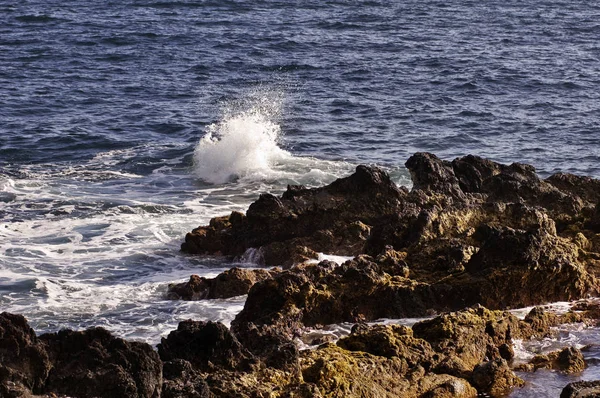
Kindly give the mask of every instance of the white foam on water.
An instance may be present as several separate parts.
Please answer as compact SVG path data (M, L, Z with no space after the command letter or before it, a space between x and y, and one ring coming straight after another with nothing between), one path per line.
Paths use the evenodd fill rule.
M221 120L207 126L205 135L201 138L194 152L194 168L196 176L203 181L215 184L223 184L235 181L242 183L248 183L262 181L281 181L275 190L279 190L287 184L322 185L351 172L354 166L345 161L331 161L293 155L282 147L283 133L278 119L283 107L283 94L272 90L259 91L251 94L250 98L241 104L232 102L225 105Z
M322 253L318 253L318 261L328 260L336 263L340 265L354 258L353 256L348 256L334 255Z
M62 327L78 328L104 326L120 335L156 343L159 337L177 326L177 322L184 319L219 320L228 324L243 307L245 297L195 302L164 301L167 283L186 281L192 273L212 278L226 267L238 266L251 267L259 263L258 252L251 252L238 264L224 264L220 259L180 254L179 247L186 233L200 225L206 225L212 217L245 210L262 192L281 194L290 183L311 187L324 185L352 173L356 165L346 162L296 156L284 149L284 134L278 121L283 101L281 93L266 91L253 96L242 104L227 105L220 121L208 127L193 152L194 165L191 171L187 163L192 150L187 143L156 143L105 151L80 164L31 164L0 171L0 283L2 310L25 314L37 331L54 331ZM342 263L351 257L323 255L319 258ZM164 153L177 155L161 161Z

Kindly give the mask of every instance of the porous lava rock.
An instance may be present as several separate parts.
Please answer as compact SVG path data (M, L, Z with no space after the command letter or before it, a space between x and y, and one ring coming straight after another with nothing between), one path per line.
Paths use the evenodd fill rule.
M41 394L52 365L48 356L45 345L40 341L23 316L2 312L0 316L0 396L9 398L20 397L32 392Z
M407 195L407 191L396 186L384 171L376 167L358 166L355 173L348 177L336 180L332 184L319 188L306 188L302 186L289 186L281 197L263 193L256 202L252 203L245 214L234 212L228 216L213 218L207 226L199 227L187 235L181 249L189 253L240 256L251 248L263 248L263 258L266 265L289 266L294 265L289 259L302 260L316 257L316 252L325 252L333 254L355 255L361 253L370 233L371 226L382 223L385 219L399 210L401 199Z
M79 398L96 397L125 397L156 398L160 397L162 388L162 363L157 353L147 343L129 342L113 336L107 331L101 328L94 328L79 332L66 330L37 337L24 317L3 312L0 316L0 396L9 398L16 397L28 397L33 394L48 396L70 396Z
M168 288L167 298L172 299L193 300L229 298L247 294L250 289L256 282L264 280L271 277L278 272L277 270L247 269L236 267L221 273L214 278L207 278L196 275L192 275L188 282L176 284L170 284Z
M196 253L216 253L211 247L218 246L221 254L238 255L250 248L278 247L277 252L301 249L359 255L340 266L325 261L316 265L300 264L256 282L249 291L245 308L232 324L235 331L243 340L247 330L272 329L277 334L290 337L301 327L343 322L357 322L385 317L392 318L425 316L436 312L453 311L477 304L493 309L524 307L554 301L565 301L598 294L599 284L596 275L600 270L600 254L594 251L598 235L584 226L595 215L598 196L598 180L561 174L542 181L532 167L521 164L504 165L474 156L468 156L448 162L427 153L417 153L405 163L413 179L412 191L396 187L384 171L375 167L359 166L354 174L321 188L290 187L281 197L264 194L246 212L213 219L210 224L188 235L183 249ZM278 259L269 264L284 264Z
M509 367L505 359L501 358L486 362L479 365L474 369L470 379L478 391L493 397L499 397L503 396L514 387L523 385L524 381L517 376Z
M182 359L188 361L197 369L204 371L209 371L219 368L231 370L248 368L252 358L248 352L223 323L208 321L208 322L188 320L179 323L177 330L170 332L167 338L163 338L158 346L158 352L163 361L169 361L177 359Z
M586 367L586 363L582 353L577 347L565 347L564 349L544 354L537 355L526 364L521 365L517 367L517 370L528 371L533 371L539 369L552 369L561 371L565 373L575 373L582 372Z
M82 331L63 330L55 333L41 335L39 339L46 343L49 356L53 365L45 384L45 391L81 398L94 397L130 397L159 398L162 390L162 363L156 351L146 343L130 342L114 337L107 330L98 327Z
M600 381L580 381L570 383L563 389L561 393L560 398L596 398L600 397Z

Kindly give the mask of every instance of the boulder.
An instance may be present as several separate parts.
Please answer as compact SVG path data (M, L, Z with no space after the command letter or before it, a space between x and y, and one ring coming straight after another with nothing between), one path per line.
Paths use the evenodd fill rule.
M44 391L81 398L90 397L115 397L119 396L153 398L160 397L162 386L162 363L156 351L148 344L136 342L129 342L113 336L103 328L92 328L81 332L66 330L55 333L41 335L40 339L48 346L48 354L53 365L45 384Z
M561 371L565 373L578 373L583 371L586 367L586 363L580 350L575 347L566 347L564 349L548 353L548 354L537 355L529 361L529 363L519 366L517 370L531 371L539 369L552 369Z
M277 270L247 269L236 267L219 274L214 278L207 278L196 275L192 275L189 281L182 283L169 285L167 294L167 298L172 299L192 300L213 299L229 298L247 294L251 287L257 282L271 277L278 272Z
M248 369L252 361L252 356L229 330L226 326L219 322L209 322L187 320L179 323L177 330L170 332L167 338L162 338L158 348L158 352L162 360L166 362L178 359L182 359L191 363L194 368L203 371L212 371L220 368L229 370Z
M44 343L40 341L23 316L2 312L0 316L0 396L9 398L25 396L28 392L41 393L52 366L46 350Z
M470 379L479 392L487 394L493 397L502 397L515 386L522 386L525 382L517 376L509 367L505 359L500 358L483 363L475 367Z
M596 398L600 397L600 381L581 381L570 383L563 389L561 393L560 398Z

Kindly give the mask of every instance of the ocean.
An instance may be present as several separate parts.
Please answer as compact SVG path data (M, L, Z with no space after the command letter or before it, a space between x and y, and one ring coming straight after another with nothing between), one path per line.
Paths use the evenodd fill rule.
M393 1L161 0L87 1L28 0L0 2L0 310L24 314L37 333L101 325L120 336L155 344L184 318L230 322L241 309L245 298L192 302L167 301L164 297L168 283L184 281L193 273L211 277L233 265L220 259L189 256L178 252L185 233L219 215L246 208L262 192L281 193L289 183L317 187L349 174L357 164L375 164L387 170L398 184L410 186L410 177L403 164L413 152L428 151L448 160L471 153L506 163L532 163L543 178L559 171L600 177L600 3L577 1ZM557 374L537 373L529 384L513 396L539 396L540 390L553 396L564 384ZM565 340L583 346L598 330L568 331ZM592 365L581 378L600 378L600 367L593 351L587 355Z

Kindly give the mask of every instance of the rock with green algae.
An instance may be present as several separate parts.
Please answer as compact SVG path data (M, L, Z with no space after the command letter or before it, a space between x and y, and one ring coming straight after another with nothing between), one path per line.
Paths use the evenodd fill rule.
M470 378L471 382L480 392L484 392L488 395L494 397L502 397L514 387L523 385L524 381L517 376L510 368L504 358L498 358L497 359L485 362L475 367Z
M537 307L522 321L507 312L488 310L479 306L443 315L415 324L412 328L399 325L375 325L357 324L350 335L335 344L327 343L314 350L289 349L292 341L264 325L253 332L256 339L251 346L223 325L213 322L185 321L160 344L159 351L162 361L162 379L153 384L155 372L146 373L143 367L128 368L132 382L150 376L145 387L152 388L162 385L162 396L167 398L242 397L297 398L320 397L474 397L480 394L499 396L522 382L506 365L507 356L502 350L512 339L548 335L551 326L562 320L577 320L572 316L552 317ZM80 369L62 381L64 386L70 379L73 385L68 396L79 397L89 396L81 389L104 382L103 388L118 387L107 382L118 379L122 373L114 366L127 360L132 366L140 359L153 369L153 361L137 357L144 352L144 345L134 347L113 338L104 331L94 330L86 333L70 332L34 339L35 334L24 340L25 346L41 344L42 350L50 349L49 360L66 364L64 369ZM13 341L13 336L21 333L4 326L4 342ZM90 377L83 385L75 381L82 371ZM36 357L32 351L23 350L33 356L19 360L25 363ZM69 342L68 347L58 348L65 337ZM107 367L116 371L111 373L95 371ZM5 389L14 386L5 380L0 387ZM93 353L100 354L91 362L86 362ZM134 384L124 384L124 395ZM19 363L13 363L12 369L24 369ZM159 397L154 389L152 395L137 395ZM3 349L16 346L4 343Z
M525 364L520 365L515 369L522 371L534 371L538 369L552 369L561 371L565 373L578 373L583 371L586 367L586 363L582 353L577 347L567 347L561 350L551 352L547 354L543 354L537 355Z
M350 352L332 345L326 345L316 350L307 352L302 358L303 376L304 381L316 385L323 396L338 397L419 397L423 396L432 397L454 396L459 397L477 397L477 391L465 380L448 375L426 372L421 366L409 366L405 359L395 356L388 358L361 352Z
M247 304L241 319L259 325L271 322L271 312L283 323L311 325L368 320L383 317L410 317L455 310L479 303L491 309L513 308L573 299L597 293L600 285L595 275L600 272L600 254L593 254L596 233L583 228L586 219L594 215L597 180L559 177L545 181L538 178L532 167L519 164L506 166L472 156L446 162L430 154L415 154L407 163L415 184L410 193L395 187L382 170L360 166L354 175L317 189L292 187L280 198L265 194L249 208L247 216L239 213L211 220L210 225L197 230L202 239L188 236L194 252L216 252L237 255L250 247L277 248L275 258L294 259L293 253L311 251L339 252L344 247L353 247L347 253L367 252L339 268L298 266L259 283L260 288L250 290ZM586 186L575 189L564 181L578 182ZM213 250L209 246L213 244L221 248ZM207 238L206 245L198 241Z

